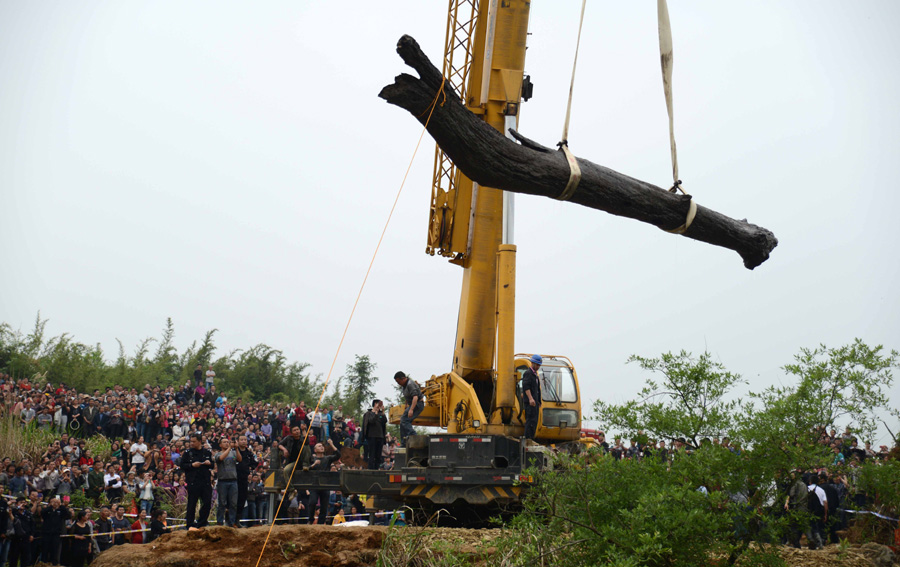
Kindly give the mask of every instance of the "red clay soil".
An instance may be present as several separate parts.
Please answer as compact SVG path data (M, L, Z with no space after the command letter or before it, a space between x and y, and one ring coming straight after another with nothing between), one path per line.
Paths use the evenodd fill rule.
M164 536L150 544L117 546L103 553L92 563L93 567L250 567L257 565L269 527L238 529L217 526L190 532L181 530ZM294 567L345 567L374 565L386 533L386 527L344 527L292 525L274 526L259 567L287 566Z

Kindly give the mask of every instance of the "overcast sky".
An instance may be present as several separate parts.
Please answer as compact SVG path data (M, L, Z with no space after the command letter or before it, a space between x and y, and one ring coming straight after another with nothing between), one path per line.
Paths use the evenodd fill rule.
M0 0L0 319L27 332L39 309L53 335L65 332L116 357L116 337L131 349L145 336L158 336L167 316L174 319L179 349L216 327L219 353L265 342L327 375L350 310L422 127L409 114L377 98L378 91L405 69L394 48L401 34L412 34L435 63L443 56L446 1L342 2L66 2ZM699 204L771 229L780 240L769 261L748 272L737 254L590 209L537 197L517 196L518 296L516 351L567 354L577 367L586 404L597 398L619 403L634 396L647 376L626 358L678 350L708 351L757 390L786 380L781 368L803 347L846 345L854 338L899 349L900 211L900 63L900 4L893 0L860 2L694 1L669 3L674 39L674 97L681 178ZM335 380L355 354L367 354L378 364L379 392L387 395L392 374L401 368L420 381L450 370L462 270L424 252L434 144L426 134L336 365ZM589 2L587 6L569 138L574 154L662 187L671 184L667 123L660 76L655 2ZM552 147L562 129L580 2L533 2L526 67L535 85L534 98L522 107L520 131ZM900 385L890 390L894 407L900 406Z

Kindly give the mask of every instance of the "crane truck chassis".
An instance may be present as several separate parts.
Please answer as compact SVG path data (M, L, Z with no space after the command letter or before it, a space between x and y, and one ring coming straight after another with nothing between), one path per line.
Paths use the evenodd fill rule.
M435 509L464 510L481 518L500 512L515 510L524 486L533 479L523 473L530 467L545 468L550 466L550 452L547 447L524 440L498 435L486 436L472 435L441 434L411 436L407 441L407 447L397 449L393 470L344 469L332 472L295 471L291 487L303 490L327 490L366 496L367 511L392 510L404 507L430 515ZM273 521L279 491L285 485L277 480L277 470L266 482L270 500L269 520Z
M461 523L477 523L494 514L516 511L524 490L533 479L528 470L550 470L554 451L579 451L594 444L593 438L580 438L581 424L578 383L572 363L565 357L547 355L539 374L542 390L542 402L537 431L537 442L511 435L452 432L409 436L405 447L397 449L392 470L371 470L345 467L338 471L323 472L296 469L290 486L299 490L326 490L366 496L367 513L407 507L428 517L437 509L465 513ZM455 388L447 384L445 376L431 378L423 389L426 394L426 408L415 422L419 425L438 425L441 420L441 409L448 407L448 400L457 400L448 430L466 431L483 427L477 409L467 406L466 399L471 392L465 382ZM272 472L265 481L269 500L269 521L273 521L277 507L276 499L285 487L281 472L280 451L272 450L270 455ZM517 355L517 370L520 376L525 370L526 355ZM394 406L390 413L392 423L398 423L402 406ZM458 397L453 389L463 390ZM517 386L517 400L522 398ZM516 413L521 413L517 402Z

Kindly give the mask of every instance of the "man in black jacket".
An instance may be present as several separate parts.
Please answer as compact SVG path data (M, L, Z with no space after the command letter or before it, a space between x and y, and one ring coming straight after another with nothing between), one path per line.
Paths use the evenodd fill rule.
M326 489L313 489L309 491L308 509L308 525L314 524L315 513L317 502L320 510L318 521L318 525L325 525L327 516L330 491ZM309 468L312 471L330 471L332 464L340 458L340 454L330 439L326 442L335 453L325 456L325 446L321 443L317 443L314 449L313 461Z
M113 524L111 518L111 512L109 506L103 505L100 510L99 519L95 522L95 526L97 534L95 541L100 552L107 550L112 546L112 540Z
M47 507L40 511L42 522L42 561L54 565L59 565L61 546L61 536L66 527L66 521L70 516L69 510L61 504L60 499L53 497ZM37 500L31 510L34 516L39 510L41 501Z
M311 452L308 444L305 443L306 434L305 425L292 427L291 431L291 435L283 439L277 444L277 448L281 451L283 459L283 474L285 485L289 483L298 464L302 469L308 467L311 461Z
M82 419L84 424L83 427L83 432L85 437L92 437L97 432L96 421L99 414L98 402L95 400L88 400L86 403L84 408L81 413Z
M375 470L379 469L383 461L382 450L385 439L387 421L383 411L383 402L376 398L372 403L372 408L369 409L363 417L362 428L363 437L366 444L365 454L369 469Z
M187 504L186 523L188 528L201 528L208 525L208 519L211 508L212 489L211 484L211 472L213 468L212 453L203 447L201 435L196 433L191 436L191 447L181 456L181 467L185 474L187 489ZM195 522L195 512L198 499L201 503L199 519Z
M236 464L237 474L237 486L236 527L249 527L249 524L241 522L243 513L247 500L249 481L249 477L258 465L257 459L248 446L248 441L246 436L240 435L237 441L237 449L241 456L241 460Z
M523 375L521 384L523 396L522 402L526 419L525 426L524 435L526 439L534 439L535 437L541 403L541 396L540 381L536 373L542 364L542 356L535 354L530 359L530 366Z
M840 539L837 535L837 531L841 527L839 522L840 516L838 511L840 506L840 500L839 493L835 484L833 477L829 477L824 473L820 474L819 484L825 492L829 511L825 528L830 543L839 543Z

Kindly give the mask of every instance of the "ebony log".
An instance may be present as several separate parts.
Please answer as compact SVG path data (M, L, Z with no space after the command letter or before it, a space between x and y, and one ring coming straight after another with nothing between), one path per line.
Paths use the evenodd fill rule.
M444 152L464 174L480 185L520 193L556 198L562 194L569 177L569 167L562 151L548 148L534 142L517 133L513 133L519 143L510 140L467 109L451 86L442 80L441 73L430 61L413 38L405 35L398 42L397 51L404 62L418 73L418 78L404 73L396 77L394 83L383 88L379 97L410 112L427 130ZM632 218L668 230L684 225L690 206L691 196L671 192L578 157L583 177L569 201L615 215ZM736 251L743 259L745 267L752 269L765 261L778 242L771 231L743 220L737 220L697 204L696 216L683 236Z

